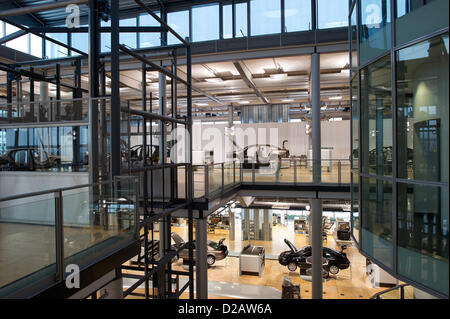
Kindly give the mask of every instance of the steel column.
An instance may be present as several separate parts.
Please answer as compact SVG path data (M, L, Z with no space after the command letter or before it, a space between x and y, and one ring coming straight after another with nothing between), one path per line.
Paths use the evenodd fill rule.
M118 0L112 0L111 3L111 75L111 103L110 122L111 150L111 175L112 177L120 175L120 164L121 160L120 145L120 99L120 66L119 43L119 18L120 8Z
M313 53L311 61L311 93L312 115L312 144L313 166L313 182L317 184L321 183L321 114L320 91L320 53Z
M311 200L311 211L310 215L311 219L311 231L310 238L311 236L312 256L312 299L322 299L323 289L323 279L322 275L323 269L322 236L322 201L316 198Z
M196 299L208 299L208 286L207 271L208 267L207 260L207 227L206 218L200 218L196 219L195 236L196 248L195 252L196 256ZM202 210L198 214L203 215Z

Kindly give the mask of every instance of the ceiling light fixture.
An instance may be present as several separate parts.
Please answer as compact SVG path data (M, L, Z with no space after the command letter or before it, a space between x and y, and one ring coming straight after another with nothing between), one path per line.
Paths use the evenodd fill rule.
M329 100L342 100L342 96L335 96L333 97L329 97Z
M211 83L220 83L224 82L223 79L219 78L206 78L205 81Z
M280 80L285 79L289 76L285 73L280 73L278 74L271 74L270 77L272 80Z

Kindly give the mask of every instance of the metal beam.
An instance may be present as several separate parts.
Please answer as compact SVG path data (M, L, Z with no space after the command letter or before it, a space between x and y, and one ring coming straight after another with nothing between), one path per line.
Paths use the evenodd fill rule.
M19 30L0 39L0 45L6 43L22 36L28 33L27 31L23 30Z
M187 46L190 44L184 39L177 33L168 25L161 19L155 14L152 11L152 10L147 7L143 2L139 0L135 0L136 3L143 9L153 17L161 26L165 28L171 33L179 40L185 45Z
M256 94L263 103L267 104L271 103L268 100L256 86L254 82L253 83L252 75L243 62L239 61L234 61L233 63L235 67L248 87L253 89Z
M90 0L67 0L63 1L54 1L47 3L42 4L23 7L7 10L2 11L0 14L0 19L7 17L36 13L57 9L65 7L72 4L80 5L83 4L87 4Z
M323 262L322 225L322 201L319 199L311 199L311 232L312 262L312 299L322 299L323 295Z
M71 28L63 27L32 27L34 28L29 28L30 32L47 33L88 33L88 27ZM167 32L167 30L161 27L153 26L142 26L138 27L132 26L120 26L119 31L124 33L129 32ZM112 27L100 27L100 32L107 33L111 33Z
M29 28L13 22L7 19L2 19L6 22L20 29L33 34L40 37L45 40L49 41L81 55L86 57L89 55L84 52L72 47L72 46L66 44L46 36L38 32L31 31L31 29Z

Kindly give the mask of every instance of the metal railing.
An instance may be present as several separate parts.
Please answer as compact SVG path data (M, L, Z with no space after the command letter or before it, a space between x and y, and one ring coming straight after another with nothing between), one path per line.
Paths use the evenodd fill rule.
M138 239L139 218L138 218L137 179L121 176L112 181L61 188L0 198L0 235L3 242L11 240L11 244L2 250L2 256L7 261L0 264L0 299L13 296L20 292L32 292L65 280L67 265L76 265L81 270L90 263L134 242Z
M195 196L195 198L206 197L206 198L223 193L229 189L238 185L243 184L261 185L266 184L289 185L318 184L335 185L339 186L346 185L350 185L351 180L350 171L351 173L350 160L346 159L335 159L321 160L320 163L321 170L320 179L314 179L313 172L314 161L310 160L295 158L289 158L268 163L244 162L234 161L234 162L200 165L194 165ZM200 189L197 185L202 185Z
M411 286L408 284L402 284L377 293L370 298L371 299L408 299L410 298L405 298L405 288Z

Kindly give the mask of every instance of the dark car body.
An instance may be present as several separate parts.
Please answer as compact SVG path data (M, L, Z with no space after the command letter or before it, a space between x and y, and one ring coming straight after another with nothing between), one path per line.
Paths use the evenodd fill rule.
M41 149L35 148L16 148L8 151L0 156L0 166L2 170L23 171L33 171L41 169L48 169L60 164L60 157L48 154L47 152Z
M239 159L242 164L243 162L243 169L249 169L253 167L253 165L257 169L261 167L266 167L270 166L270 160L276 160L281 161L282 158L289 158L290 154L289 150L268 144L260 144L256 145L251 145L246 147L241 150L236 151L232 154L234 159Z
M208 266L212 266L216 260L220 260L225 259L228 255L228 250L226 245L223 245L225 238L223 238L218 242L207 240L207 260ZM177 250L185 244L185 241L176 233L171 233L171 236L175 244L172 246L174 250ZM182 260L189 261L189 251L187 248L182 250L178 253L178 257L184 259ZM193 242L194 248L194 253L193 257L195 262L195 241Z
M279 256L279 263L284 266L288 266L289 271L295 271L298 266L301 270L305 270L311 268L311 264L307 262L307 258L312 256L312 246L307 246L297 250L293 244L286 239L284 240L290 249L290 250L282 252ZM333 274L337 274L341 270L349 268L350 262L344 252L338 252L334 250L327 247L323 247L323 256L327 261L326 265L324 265L324 269L329 272Z

